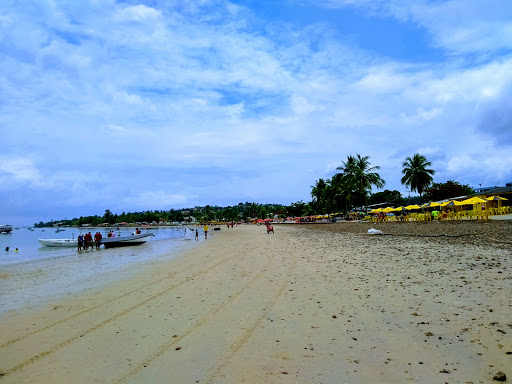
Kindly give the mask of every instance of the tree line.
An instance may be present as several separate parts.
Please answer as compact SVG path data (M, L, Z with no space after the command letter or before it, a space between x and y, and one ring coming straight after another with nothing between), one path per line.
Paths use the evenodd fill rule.
M416 153L411 157L407 157L402 164L402 174L401 183L410 188L411 192L417 192L420 197L404 198L398 190L385 190L381 192L371 193L372 187L383 188L386 183L377 172L381 167L371 165L369 156L349 155L342 165L336 168L338 172L330 179L318 179L311 188L311 202L298 201L289 205L249 203L239 203L238 205L225 207L207 205L203 207L135 212L116 214L107 209L103 216L94 215L64 220L36 223L35 227L51 226L57 222L61 225L78 226L96 226L104 224L113 225L121 223L148 223L193 221L200 222L223 221L231 222L246 221L252 218L294 217L334 213L346 214L355 209L365 209L368 205L386 203L397 206L420 203L424 200L433 201L475 194L469 186L450 180L445 183L433 183L435 171L429 168L432 164L423 155Z
M188 221L204 222L219 221L236 222L248 220L250 218L264 218L276 215L281 217L290 211L294 211L293 207L289 208L283 205L275 204L241 203L237 205L225 207L207 205L203 207L186 208L182 209L158 210L138 212L131 212L118 214L112 213L108 208L103 215L83 216L77 218L35 223L33 227L47 227L58 223L65 226L85 226L114 225L124 223L154 223L165 222L172 223Z

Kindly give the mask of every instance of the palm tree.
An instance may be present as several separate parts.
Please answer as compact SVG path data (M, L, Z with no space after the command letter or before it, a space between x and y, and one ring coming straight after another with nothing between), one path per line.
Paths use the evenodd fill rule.
M347 209L351 206L353 201L357 204L361 204L366 205L369 192L373 186L380 188L384 187L385 182L376 171L381 168L378 166L371 166L370 161L369 163L370 156L361 156L360 154L356 154L356 156L348 156L346 162L343 162L343 166L337 168L337 170L341 170L341 177L342 189L344 189L347 201Z
M420 202L422 202L422 194L426 187L428 187L432 182L435 171L431 169L427 169L427 167L431 166L431 162L427 161L426 157L417 153L415 153L412 158L408 156L402 164L403 168L402 172L404 176L402 177L401 182L403 184L410 187L411 191L417 191L420 196Z
M319 178L321 179L317 180L314 186L311 186L312 190L311 189L312 202L315 207L319 210L321 210L325 208L324 206L324 202L327 185L325 181L326 180Z

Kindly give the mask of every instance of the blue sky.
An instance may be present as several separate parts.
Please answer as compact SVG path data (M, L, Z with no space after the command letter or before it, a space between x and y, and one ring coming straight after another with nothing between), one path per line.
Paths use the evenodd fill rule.
M512 8L507 0L454 0L450 1L404 0L255 0L79 1L1 1L0 16L0 222L20 225L49 220L115 212L191 207L199 205L232 205L247 201L289 204L301 200L309 202L311 187L318 178L330 178L347 155L369 155L386 181L386 189L408 190L400 184L402 161L416 152L425 155L436 171L435 182L454 180L473 186L503 185L512 181Z

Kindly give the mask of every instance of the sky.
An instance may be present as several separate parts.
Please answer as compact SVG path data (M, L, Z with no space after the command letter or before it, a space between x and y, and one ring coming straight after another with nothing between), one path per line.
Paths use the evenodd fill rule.
M509 0L232 0L149 0L145 1L95 0L2 0L0 8L0 224L30 225L36 222L103 214L107 208L114 213L185 208L208 205L230 206L243 202L290 204L299 201L310 202L311 187L319 179L331 178L349 155L368 155L389 189L410 193L400 182L403 160L417 152L425 156L436 172L434 182L453 180L472 186L500 186L512 181L512 9Z

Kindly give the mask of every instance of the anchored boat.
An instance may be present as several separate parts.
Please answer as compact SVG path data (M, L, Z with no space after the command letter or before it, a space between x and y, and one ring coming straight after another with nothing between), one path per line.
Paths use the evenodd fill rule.
M39 243L44 246L51 247L77 247L78 245L78 240L76 239L38 239Z
M145 234L124 236L108 238L102 238L100 244L103 244L105 248L111 248L118 247L139 245L144 243L154 234L150 233L149 234ZM39 243L44 246L49 247L78 247L78 239L38 239ZM92 241L87 244L93 246L96 242Z
M13 229L12 225L0 225L0 233L10 233Z
M101 243L106 248L120 247L127 246L139 245L147 242L148 238L155 235L151 233L147 234L133 235L126 236L102 238Z

